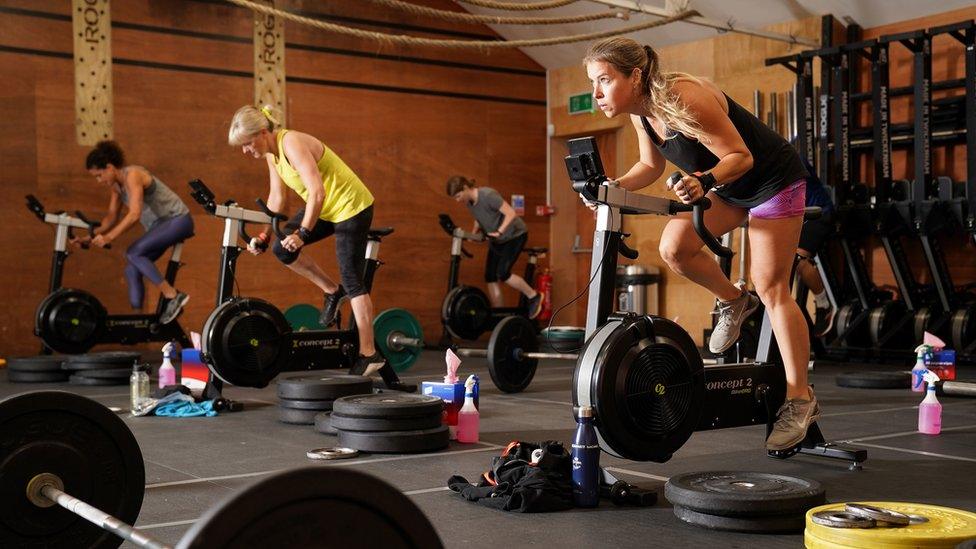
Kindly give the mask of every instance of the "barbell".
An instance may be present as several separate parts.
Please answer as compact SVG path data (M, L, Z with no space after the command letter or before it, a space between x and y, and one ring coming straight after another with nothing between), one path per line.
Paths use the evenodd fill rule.
M460 348L455 351L461 356L483 357L487 358L490 376L495 385L504 392L511 393L521 392L529 385L535 374L539 359L553 359L578 360L578 354L574 353L542 352L538 351L538 336L534 324L524 317L515 315L502 319L492 332L487 349Z
M124 540L146 549L169 549L173 547L134 527L145 493L145 471L141 451L126 423L106 407L88 398L58 390L19 394L0 402L0 543L0 547L24 547L29 546L115 548ZM249 547L443 547L431 523L408 497L377 478L345 468L305 467L278 472L227 498L201 516L181 538L175 549Z

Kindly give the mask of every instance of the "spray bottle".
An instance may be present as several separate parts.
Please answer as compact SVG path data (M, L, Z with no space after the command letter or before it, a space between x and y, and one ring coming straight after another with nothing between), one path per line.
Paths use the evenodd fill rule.
M912 391L920 393L925 392L925 383L923 377L928 370L926 366L926 360L931 358L933 347L928 344L922 344L915 348L916 356L916 362L912 370L912 378L911 387Z
M477 443L479 439L479 429L480 417L479 412L474 403L474 388L476 381L475 375L470 375L465 382L465 398L463 406L458 414L457 439L459 443Z
M936 374L926 369L923 374L923 380L928 383L926 394L919 407L918 431L924 434L938 435L941 431L941 417L942 407L936 396L936 383L941 380Z
M172 342L168 342L162 347L163 357L163 361L159 369L158 376L158 385L160 389L170 385L176 385L176 371L170 360L171 353L174 347Z

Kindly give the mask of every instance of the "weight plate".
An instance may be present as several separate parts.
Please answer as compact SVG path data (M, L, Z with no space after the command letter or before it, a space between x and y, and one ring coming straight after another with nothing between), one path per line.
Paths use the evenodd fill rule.
M961 352L961 351L968 348L976 339L976 306L972 305L968 305L955 310L952 316L950 329L951 333L951 346Z
M344 396L353 395L372 394L373 384L371 379L363 376L343 374L302 374L281 379L277 382L277 394L279 398L285 399L308 400L320 400L337 399Z
M11 357L7 359L7 367L10 371L27 372L56 372L61 370L62 363L67 357L64 355L39 355L37 356Z
M283 408L302 410L331 411L334 403L333 399L311 400L287 399L279 399L279 406Z
M442 323L451 335L455 338L467 340L475 340L488 329L489 322L491 318L491 307L487 297L483 291L474 287L461 285L454 288L448 292L442 305Z
M297 304L290 307L284 312L284 316L291 327L293 331L318 330L326 329L319 321L320 315L320 310L314 306L309 304Z
M334 436L338 434L338 432L331 424L331 412L326 412L317 414L314 419L315 430L320 433Z
M906 526L911 523L911 519L908 515L891 510L870 505L858 503L847 503L845 507L845 511L852 514L874 520L880 524L878 525Z
M589 406L594 407L597 436L602 449L615 456L633 460L665 462L686 442L699 423L705 397L704 368L697 346L688 333L675 323L660 317L629 315L621 320L610 320L595 332L587 342L577 362L573 384L573 402L576 407Z
M308 410L285 408L278 407L278 417L279 421L287 424L300 425L313 425L315 421L315 416L322 412L319 410Z
M897 528L851 529L833 528L817 524L812 521L812 515L821 511L842 512L845 508L845 503L835 503L814 508L808 511L806 517L806 534L815 536L819 542L865 549L887 549L951 547L976 536L976 513L959 509L909 502L876 502L870 501L861 503L898 512L903 514L924 516L929 521Z
M400 431L368 432L338 430L338 441L340 446L349 447L365 452L384 453L406 453L429 452L440 450L449 446L449 430L445 424L432 429Z
M330 448L321 448L312 450L307 452L306 455L309 459L318 460L329 460L346 459L358 456L359 452L355 449L339 447L332 447Z
M331 414L331 425L336 429L350 431L371 431L375 432L388 431L422 430L436 428L442 424L442 414L439 412L433 415L410 417L380 418L367 418L346 416L336 413Z
M800 515L808 509L825 503L825 490L821 484L814 480L778 474L759 472L720 471L687 473L671 477L665 486L665 497L673 504L702 513L725 516L763 516L793 514Z
M911 380L911 372L870 371L862 372L850 372L838 375L836 378L836 384L841 387L856 388L881 389L905 389L910 388Z
M201 339L201 354L205 357L211 371L224 382L239 386L261 388L267 386L288 364L292 353L290 337L291 329L283 315L274 305L262 300L253 298L230 299L216 308L210 315L205 323Z
M80 355L76 355L66 358L62 365L63 369L72 371L83 370L99 370L117 368L126 368L131 370L133 363L141 359L141 354L137 352L123 351L107 351Z
M35 332L47 347L57 352L69 354L84 353L96 344L104 332L107 312L97 298L88 292L76 289L62 288L48 295L39 305L35 315Z
M367 418L385 418L441 415L444 404L442 399L433 396L398 392L386 392L375 394L367 394L344 397L337 399L333 407L333 411L346 417Z
M177 545L177 549L216 549L274 547L298 547L313 549L342 547L351 549L380 547L392 549L423 548L437 549L443 547L434 527L413 501L398 490L373 476L346 468L314 466L296 469L270 476L231 496L205 513L186 533Z
M91 378L78 374L73 374L68 379L69 383L73 385L90 386L115 386L126 385L128 382L127 378L112 379L96 378Z
M84 370L74 374L77 376L96 379L106 379L117 380L121 379L128 380L132 373L132 367L127 368L102 369L96 370Z
M420 356L423 348L396 345L392 338L394 334L423 341L423 335L422 328L418 320L407 310L401 308L387 309L375 318L373 324L375 342L381 353L398 373L410 368Z
M494 384L502 391L508 393L518 393L528 387L536 372L538 359L521 356L522 352L537 352L538 346L536 331L533 322L522 316L510 316L501 320L494 329L489 340L487 352L489 373Z
M7 381L14 383L36 383L59 382L64 382L68 380L68 373L63 371L53 372L39 371L41 372L29 371L8 370Z
M872 518L845 511L820 511L811 515L811 521L816 524L833 528L858 528L865 529L874 528L878 526L877 522Z
M885 349L908 349L915 341L911 338L912 322L903 322L908 312L905 303L899 300L891 300L871 309L868 315L868 326L869 338L873 347L879 345L882 339L887 338ZM892 334L897 329L898 333Z
M750 517L735 517L712 515L692 510L676 504L673 508L675 516L681 520L690 524L714 530L756 533L785 533L798 532L804 530L804 517L803 513L795 514Z
M65 492L113 515L129 524L135 524L142 504L145 482L145 471L139 445L121 418L100 404L82 396L60 391L39 391L12 396L0 402L0 503L0 547L80 547L113 548L122 545L122 539L57 506L42 508L31 503L26 496L26 486L31 479L42 473L54 474L63 482Z

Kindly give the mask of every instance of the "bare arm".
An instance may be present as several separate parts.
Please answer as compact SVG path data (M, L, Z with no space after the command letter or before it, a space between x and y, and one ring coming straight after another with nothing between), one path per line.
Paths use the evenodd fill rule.
M127 174L124 184L128 198L127 212L117 223L108 230L102 232L106 240L113 241L139 221L143 206L144 188L151 178L148 174L140 170L132 169ZM118 196L113 192L113 202L119 202Z
M631 120L637 133L640 157L638 162L624 175L616 179L619 186L627 190L634 191L646 187L658 179L664 172L666 161L660 151L655 147L640 120L639 116L631 115Z
M753 158L743 139L732 123L724 106L719 101L716 95L699 83L688 81L674 83L674 91L699 123L706 139L701 143L718 158L719 162L709 171L715 178L716 187L737 180L753 167Z
M502 221L496 231L497 233L502 234L506 231L510 224L514 221L517 216L516 210L507 202L503 200L499 210L504 216Z
M95 229L94 233L95 235L107 233L117 223L121 207L121 200L118 193L114 190L114 186L110 193L110 200L108 210L104 217L101 220L99 228Z
M293 133L288 133L282 140L283 153L298 173L307 190L305 214L301 226L309 231L313 228L320 214L324 200L324 185L313 154L308 145Z

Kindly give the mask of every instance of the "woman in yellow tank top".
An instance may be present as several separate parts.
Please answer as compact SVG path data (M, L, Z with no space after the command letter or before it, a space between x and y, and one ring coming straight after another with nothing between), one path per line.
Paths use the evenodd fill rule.
M243 106L234 114L227 139L231 146L241 147L244 154L267 162L270 178L270 190L267 203L270 210L279 211L285 205L287 187L296 192L307 203L285 225L294 232L273 244L273 252L278 259L292 270L310 280L325 293L321 323L327 327L334 324L339 308L344 301L350 300L358 329L361 356L350 372L368 376L390 367L375 346L372 326L373 305L363 283L367 238L373 215L373 196L356 174L330 149L315 137L305 133L281 128L268 107ZM301 254L301 248L335 234L341 285L330 278L312 258ZM248 250L255 255L262 253L266 247L257 245L259 239L265 244L269 244L270 234L266 230L248 244Z

